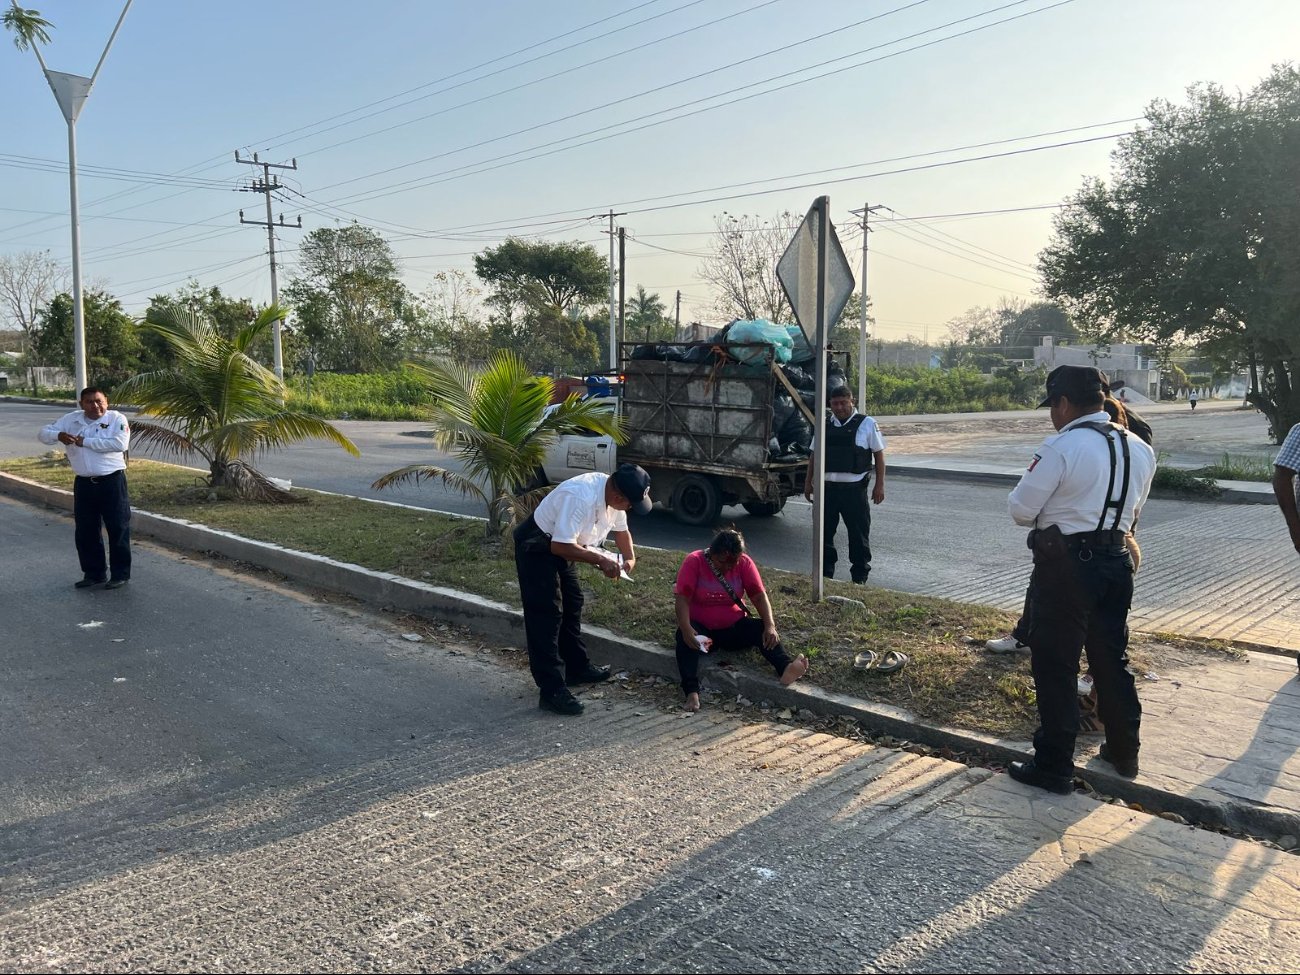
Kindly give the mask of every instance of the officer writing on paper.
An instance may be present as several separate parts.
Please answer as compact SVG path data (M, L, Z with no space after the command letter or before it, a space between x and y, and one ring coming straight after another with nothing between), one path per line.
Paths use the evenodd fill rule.
M606 680L610 669L591 665L581 634L581 613L584 602L575 565L578 561L594 565L610 579L627 578L635 566L634 544L627 523L627 512L648 513L652 506L649 474L637 465L622 464L613 475L592 472L564 481L543 499L531 516L514 531L515 557L519 580L530 669L540 691L539 707L561 714L578 715L585 709L567 688ZM613 534L619 556L600 548L609 534Z
M1028 635L1040 723L1034 737L1035 758L1027 763L1013 762L1008 771L1015 780L1064 795L1072 791L1074 742L1079 728L1077 681L1081 651L1086 651L1098 698L1098 714L1106 735L1099 756L1124 777L1137 776L1141 709L1133 678L1127 669L1128 617L1133 591L1134 562L1126 540L1136 523L1155 472L1155 453L1146 443L1111 421L1102 404L1109 388L1106 376L1094 367L1060 366L1047 377L1045 400L1057 434L1044 441L1009 498L1009 511L1017 524L1034 527L1029 536L1034 562L1030 583Z

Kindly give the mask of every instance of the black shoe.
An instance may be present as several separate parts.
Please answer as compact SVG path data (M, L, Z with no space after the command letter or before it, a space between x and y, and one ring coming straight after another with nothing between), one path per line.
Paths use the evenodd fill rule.
M1115 770L1120 776L1131 779L1136 777L1139 772L1139 765L1137 756L1119 758L1111 753L1108 743L1103 743L1100 748L1099 758L1113 766Z
M867 575L861 575L852 577L852 583L858 585L866 585L868 579Z
M564 687L549 694L544 692L540 695L539 708L563 715L581 715L584 711L584 705L579 701Z
M600 683L608 680L611 670L609 666L599 667L589 664L584 670L576 674L568 675L566 679L566 685L571 687L586 684Z
M89 577L86 577L74 584L74 588L79 589L85 589L105 584L105 579L101 578L97 579L93 579Z
M1069 776L1056 775L1045 772L1038 767L1034 761L1028 762L1012 762L1008 768L1008 774L1015 780L1024 784L1040 788L1057 794L1068 795L1073 792L1073 778Z
M110 579L105 585L105 590L111 590L120 588L124 586L129 582L129 578L117 578L115 579Z

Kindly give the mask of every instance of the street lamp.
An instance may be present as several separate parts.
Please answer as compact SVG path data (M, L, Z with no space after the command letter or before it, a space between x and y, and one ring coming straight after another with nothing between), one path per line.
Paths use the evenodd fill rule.
M67 122L69 163L71 233L74 322L74 362L77 396L88 384L81 267L75 124L129 9L133 0L127 1L93 73L90 78L49 70L37 44L31 45L46 79ZM16 8L16 0L10 0Z

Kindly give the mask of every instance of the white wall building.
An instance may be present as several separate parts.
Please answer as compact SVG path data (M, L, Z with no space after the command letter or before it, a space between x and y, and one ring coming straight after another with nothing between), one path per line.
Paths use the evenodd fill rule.
M1034 364L1049 371L1061 365L1095 366L1107 374L1114 389L1126 387L1143 397L1153 400L1158 399L1160 371L1154 357L1142 354L1142 347L1135 344L1113 344L1108 347L1057 345L1051 336L1045 336L1042 344L1034 349Z

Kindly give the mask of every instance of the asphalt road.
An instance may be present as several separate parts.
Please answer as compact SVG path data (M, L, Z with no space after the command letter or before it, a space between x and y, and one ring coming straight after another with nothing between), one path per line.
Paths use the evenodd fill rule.
M1023 530L1013 525L1006 512L1006 487L898 477L887 481L887 502L872 509L873 584L905 591L925 591L949 578L954 582L966 579L972 563L1027 564ZM428 437L417 436L421 425L364 421L339 421L338 426L360 447L361 457L355 459L336 447L309 442L267 457L261 467L268 474L289 479L301 486L411 504L460 514L481 515L481 505L433 483L376 492L370 485L380 475L412 463L456 464L437 451ZM723 517L744 531L751 551L760 564L797 571L811 568L811 505L793 498L781 515L769 518L750 517L740 506L724 508ZM0 456L28 456L46 450L34 438L40 426L61 414L58 408L0 403ZM642 544L688 551L706 545L711 531L679 525L670 514L658 508L647 517L632 519L633 536ZM1204 506L1175 502L1153 502L1144 516L1144 527L1172 518L1193 517ZM842 529L839 538L841 577L847 578L847 544ZM1039 435L1029 433L1030 452Z
M1140 534L1146 559L1137 584L1131 622L1137 628L1300 649L1300 579L1281 518L1273 507L1156 499L1143 510ZM1031 566L1023 530L1012 524L1006 509L1007 486L895 475L888 478L886 502L873 508L871 585L900 591L927 594L1019 610ZM379 475L411 463L446 463L417 425L345 420L339 424L362 450L360 459L319 444L303 444L267 457L262 469L306 487L397 501L462 514L479 514L476 504L433 484L378 493L369 486ZM887 454L897 460L926 445L963 444L961 457L1031 456L1047 418L1021 413L972 420L963 416L900 421ZM810 506L798 498L773 518L755 518L739 507L724 508L724 516L745 532L748 547L760 566L810 572L812 531ZM1262 417L1221 406L1217 411L1177 414L1157 426L1173 444L1196 444L1195 438L1248 440L1261 434ZM0 402L0 456L27 456L42 451L34 432L59 413L58 408ZM637 543L686 552L706 545L710 531L680 525L668 512L658 510L630 522ZM848 575L846 538L840 530L840 579Z
M0 582L5 592L0 718L0 969L16 972L603 971L631 972L908 971L1298 971L1300 858L1076 795L1061 798L1025 789L1003 775L768 721L747 724L714 708L690 717L649 692L607 685L587 691L588 714L567 720L538 711L527 671L455 640L404 641L402 622L137 544L134 580L125 590L78 592L69 519L0 498Z

